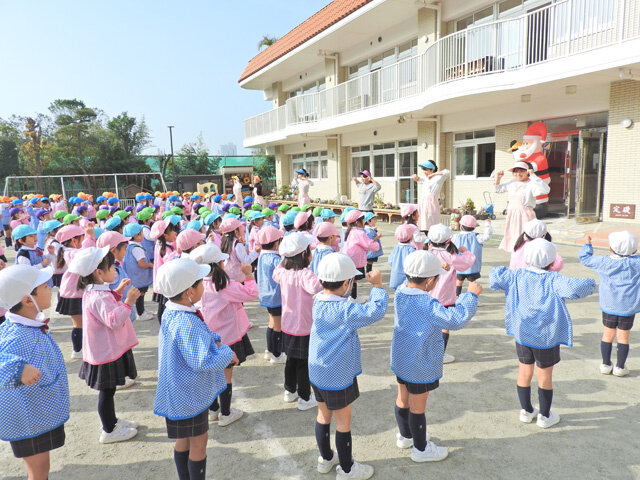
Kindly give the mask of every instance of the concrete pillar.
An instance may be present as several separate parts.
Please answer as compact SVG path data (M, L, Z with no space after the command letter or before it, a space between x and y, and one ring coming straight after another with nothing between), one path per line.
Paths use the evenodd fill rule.
M423 53L431 44L437 40L437 12L433 9L423 8L418 10L418 54Z
M604 175L604 184L603 219L619 222L638 222L640 218L640 194L637 189L640 184L640 171L637 167L637 161L640 157L640 82L633 80L623 80L610 83L610 100L608 121L607 142ZM635 219L624 220L610 217L611 203L616 204L628 204L635 205ZM621 122L627 119L632 120L631 128L626 128Z
M273 108L277 108L285 104L287 99L287 94L282 89L282 82L276 82L272 84Z
M327 89L333 87L339 83L339 72L340 68L337 64L340 62L336 59L332 58L324 58L325 72L325 83Z
M292 169L291 160L289 155L284 154L284 147L279 145L274 147L273 154L275 157L276 182L278 189L283 185L289 185L293 179L291 177L292 173Z
M443 168L436 158L436 125L435 121L418 121L417 124L417 164L423 163L429 160L433 161L437 165L439 169ZM422 194L422 185L418 184L418 199ZM420 177L422 175L420 167L416 171ZM441 198L445 197L445 190L444 187L441 194ZM426 148L422 145L426 143Z

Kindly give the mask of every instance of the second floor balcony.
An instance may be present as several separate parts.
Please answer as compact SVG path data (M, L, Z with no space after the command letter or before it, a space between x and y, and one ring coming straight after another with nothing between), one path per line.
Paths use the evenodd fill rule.
M290 135L332 128L342 121L349 124L349 115L365 111L374 116L372 109L396 105L402 108L405 100L412 103L412 111L438 99L427 98L437 87L470 78L503 74L518 71L556 60L561 60L609 46L625 48L621 43L640 38L640 0L564 0L516 18L497 21L473 27L443 37L431 45L422 53L324 90L290 98L285 105L245 120L245 146L252 146L281 140ZM353 118L352 123L363 121ZM640 50L634 53L640 57Z

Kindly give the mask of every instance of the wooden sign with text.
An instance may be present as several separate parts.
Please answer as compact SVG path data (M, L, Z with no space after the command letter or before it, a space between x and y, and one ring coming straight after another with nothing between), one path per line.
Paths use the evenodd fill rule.
M612 218L631 219L635 219L635 214L636 204L610 204L610 217Z

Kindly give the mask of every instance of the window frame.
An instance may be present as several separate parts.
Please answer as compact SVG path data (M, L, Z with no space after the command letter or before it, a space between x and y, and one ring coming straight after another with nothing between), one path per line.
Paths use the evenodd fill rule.
M454 132L453 135L454 140L452 148L453 152L452 178L456 180L468 181L469 180L481 180L485 181L490 179L490 174L487 176L478 176L478 157L479 145L488 144L494 144L494 170L495 168L495 147L496 141L495 132L495 128L484 128L479 130ZM466 147L473 147L473 175L461 175L457 173L458 159L458 149ZM468 135L472 133L473 138L462 140L455 140L456 135L462 134L464 135ZM475 133L485 133L488 130L494 130L494 136L480 136L476 138Z
M314 181L328 181L328 153L325 149L320 151L316 151L301 153L290 154L292 173L292 177L296 178L295 171L301 167L306 169L311 174L313 168L309 168L309 164L316 163L315 169L317 173L317 176L310 175L310 179ZM326 176L323 176L323 169L326 174Z

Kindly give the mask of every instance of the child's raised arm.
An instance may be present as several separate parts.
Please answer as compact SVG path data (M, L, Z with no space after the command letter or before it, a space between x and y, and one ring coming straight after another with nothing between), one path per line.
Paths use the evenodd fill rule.
M563 298L570 299L577 299L586 297L594 293L596 288L596 284L594 279L578 278L572 278L561 275L557 275L554 280L553 286L557 294Z

